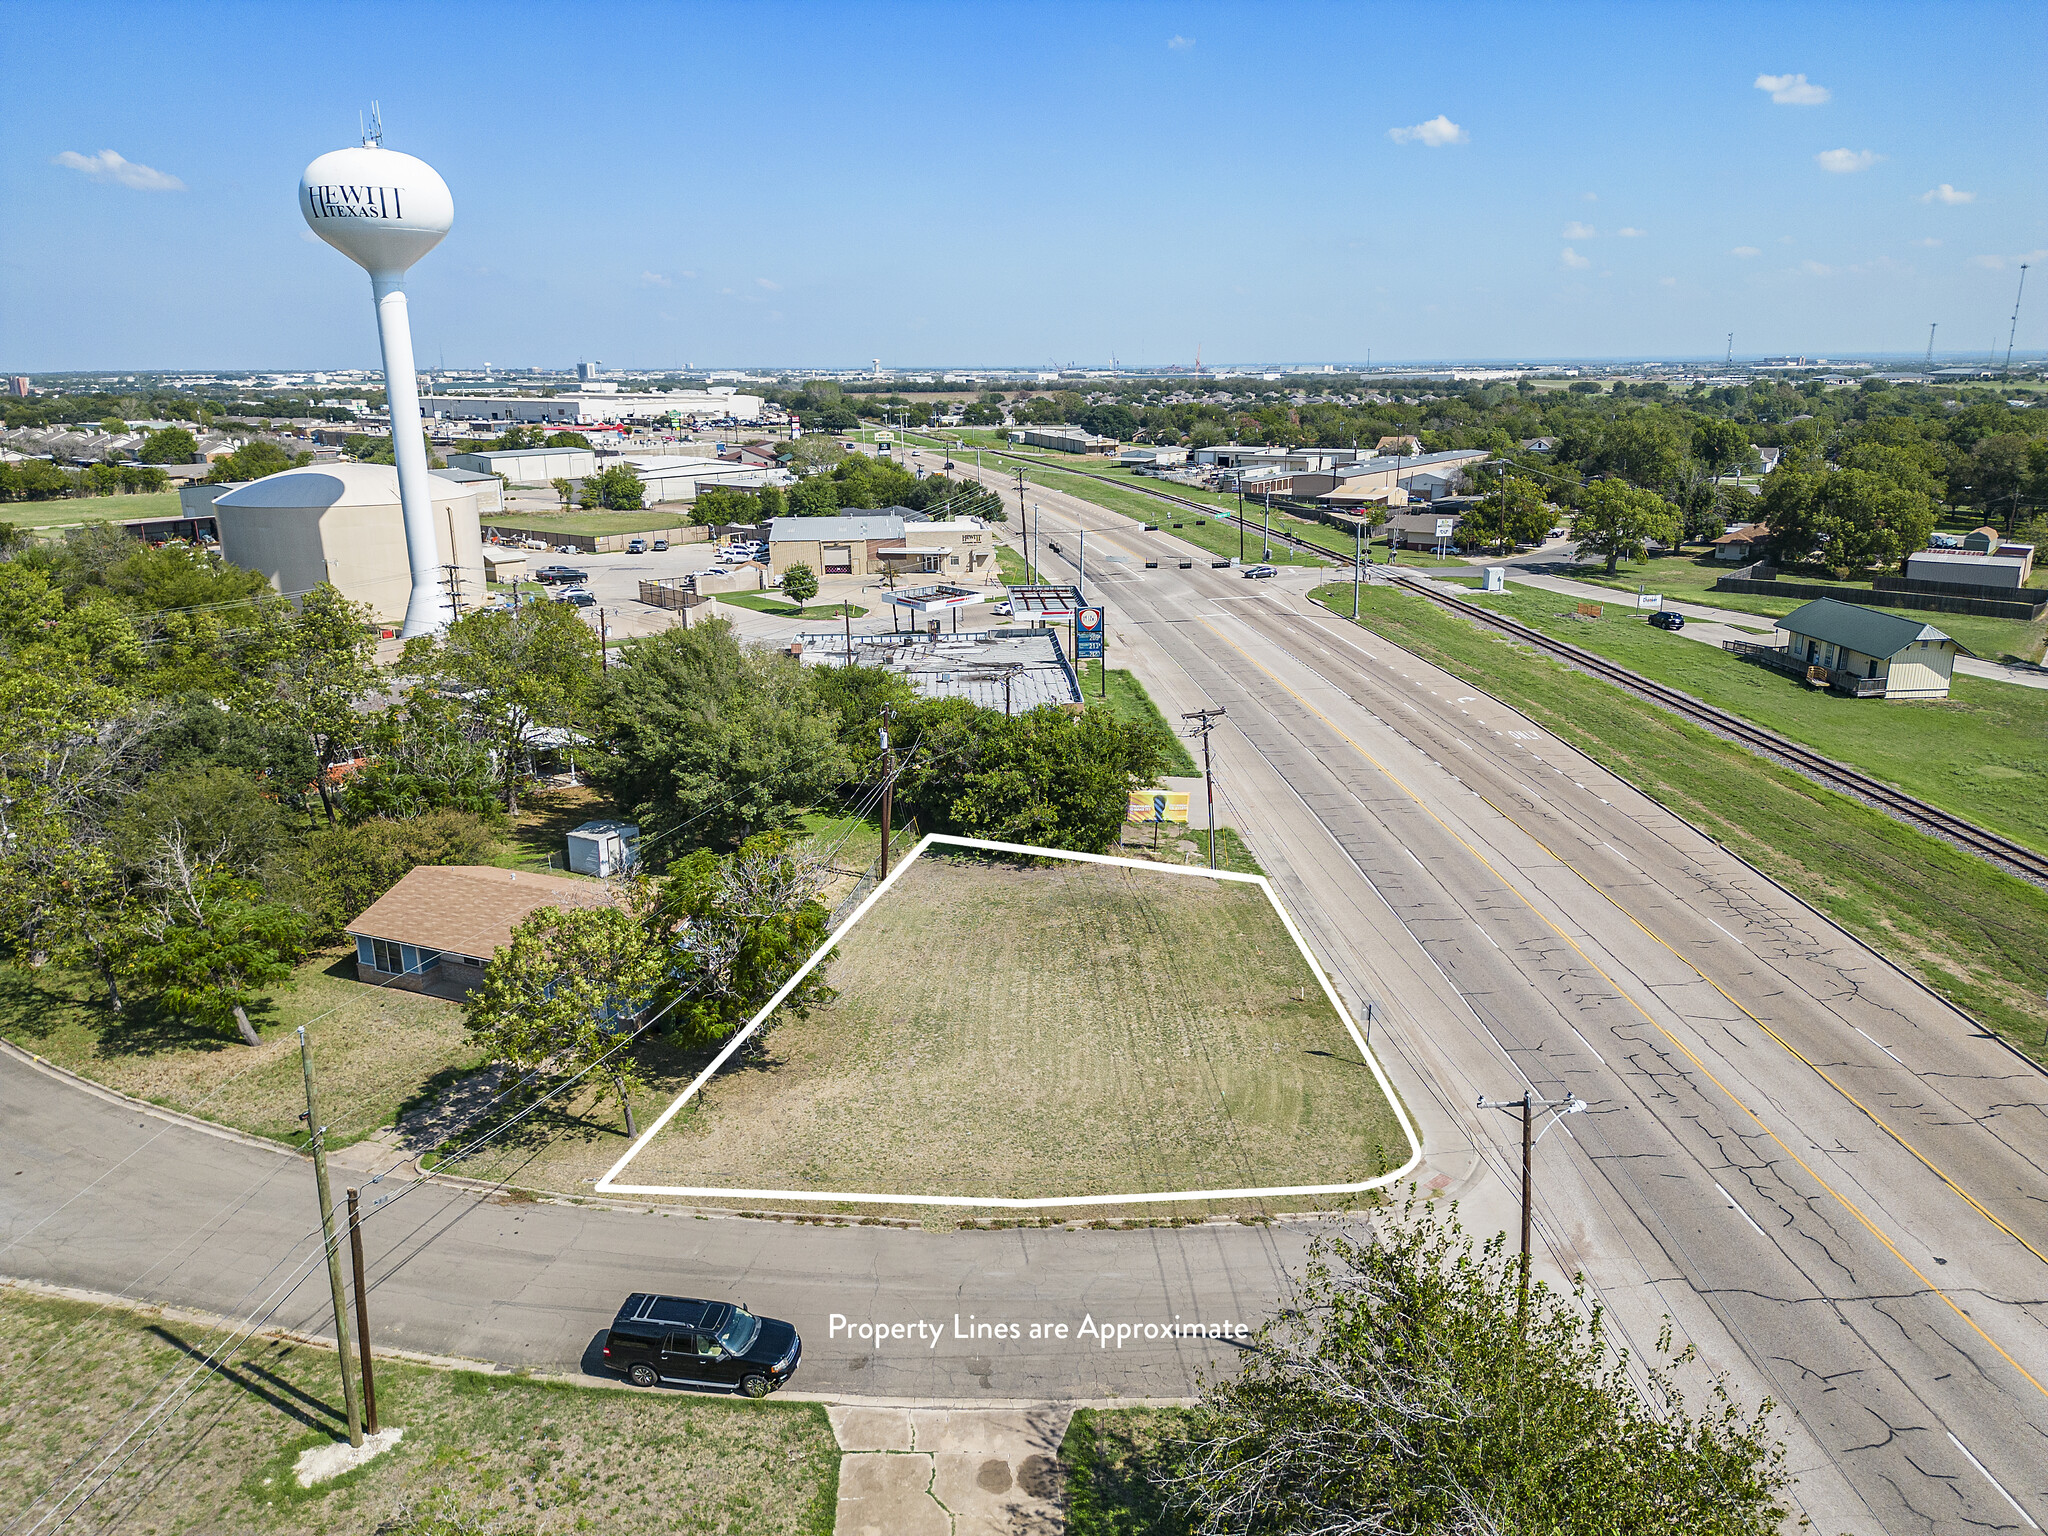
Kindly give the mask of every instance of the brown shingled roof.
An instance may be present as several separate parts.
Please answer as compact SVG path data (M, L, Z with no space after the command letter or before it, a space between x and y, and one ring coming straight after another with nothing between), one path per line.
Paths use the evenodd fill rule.
M481 866L424 866L415 867L346 929L349 934L411 944L484 960L511 943L512 930L538 909L551 906L564 908L601 906L613 899L610 889L602 883Z

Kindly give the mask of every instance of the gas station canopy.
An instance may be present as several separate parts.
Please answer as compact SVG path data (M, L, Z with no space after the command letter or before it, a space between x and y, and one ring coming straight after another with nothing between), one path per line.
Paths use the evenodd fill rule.
M906 609L918 613L928 613L977 605L987 601L988 592L942 584L900 590L889 594L889 600L897 609Z
M1080 589L1072 585L1040 585L1036 586L1011 586L1006 589L1013 616L1020 619L1053 620L1069 620L1085 606Z

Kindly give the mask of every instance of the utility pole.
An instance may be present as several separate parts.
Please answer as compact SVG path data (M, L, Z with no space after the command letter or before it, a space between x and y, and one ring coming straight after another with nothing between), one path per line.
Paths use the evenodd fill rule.
M1240 549L1238 560L1240 566L1244 565L1245 549L1245 526L1243 510L1243 494L1240 482L1237 492L1238 508L1236 520L1239 528L1240 536Z
M379 1429L375 1394L369 1323L367 1318L364 1256L357 1188L348 1188L346 1193L352 1260L355 1309L362 1378L365 1430L369 1435L376 1435Z
M888 877L893 806L893 783L895 775L895 762L888 731L888 723L895 713L892 708L885 707L882 712L882 723L879 729L879 739L884 761L885 776L881 815L882 846L880 860L880 873L883 880Z
M1354 518L1354 596L1352 617L1355 623L1360 618L1360 590L1362 581L1363 559L1363 534L1364 518Z
M318 1118L310 1044L303 1025L299 1029L307 1110L305 1115L310 1137L324 1240L350 1445L359 1449L363 1442L363 1431L356 1387L339 1248L336 1235L324 1146L324 1127Z
M1538 1109L1553 1113L1552 1126L1564 1115L1584 1112L1587 1103L1571 1093L1564 1100L1551 1100L1538 1096L1532 1088L1516 1099L1498 1100L1478 1099L1477 1108L1520 1112L1522 1127L1522 1174L1520 1252L1521 1257L1517 1323L1518 1335L1524 1331L1531 1269L1533 1195L1533 1149L1540 1136L1533 1135L1534 1114Z
M600 607L598 615L600 632L600 647L601 673L608 672L608 633L606 611Z
M1217 867L1216 844L1216 828L1210 736L1214 721L1225 716L1225 708L1217 706L1183 714L1181 718L1198 721L1196 728L1201 740L1203 751L1203 767L1208 813L1209 835L1209 867L1213 870Z
M1270 532L1271 492L1267 491L1264 497L1264 520L1262 526L1262 561L1270 561L1272 554L1270 543Z

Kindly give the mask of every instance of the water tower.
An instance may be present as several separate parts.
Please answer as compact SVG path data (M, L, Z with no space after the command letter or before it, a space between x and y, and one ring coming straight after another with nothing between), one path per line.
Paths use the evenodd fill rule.
M442 177L418 158L382 148L380 123L375 109L360 146L321 155L303 172L299 194L302 213L313 232L369 272L376 311L412 587L401 632L406 638L443 629L452 613L449 597L440 580L430 485L404 284L407 269L441 242L453 224L452 197Z

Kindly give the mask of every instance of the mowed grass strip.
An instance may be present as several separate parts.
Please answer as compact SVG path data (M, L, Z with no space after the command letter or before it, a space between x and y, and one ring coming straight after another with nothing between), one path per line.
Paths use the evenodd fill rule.
M840 1000L770 1032L763 1057L720 1074L624 1174L632 1183L1022 1199L1362 1182L1406 1161L1409 1149L1393 1111L1261 887L1073 861L1026 867L934 853L919 860L836 948L828 973Z
M48 500L0 504L0 522L22 529L55 528L67 525L115 521L176 519L182 516L180 497L175 490L94 497L61 497Z
M1578 617L1574 598L1525 588L1506 595L1474 594L1472 601L1794 739L1993 830L2048 851L2048 691L1956 674L1947 700L1848 699L1709 645L1655 628L1630 607L1604 605L1601 618ZM1322 588L1322 601L1348 617L1350 588Z
M2048 1060L2042 1038L2048 1026L2048 892L1685 721L1616 687L1485 630L1411 593L1375 588L1364 593L1363 622L1372 632L1502 700L1696 826L2036 1058ZM1322 587L1315 596L1348 617L1351 589ZM1902 706L1862 701L1880 711Z
M630 1392L424 1367L380 1357L375 1371L380 1423L406 1430L400 1445L357 1471L305 1490L292 1473L300 1451L346 1441L337 1358L330 1351L260 1340L231 1354L138 1445L66 1529L275 1533L279 1536L437 1536L514 1531L535 1536L580 1532L828 1535L834 1527L839 1452L822 1406L664 1392ZM16 1516L71 1487L219 1342L219 1330L138 1310L105 1309L0 1287L0 1508Z

